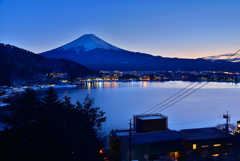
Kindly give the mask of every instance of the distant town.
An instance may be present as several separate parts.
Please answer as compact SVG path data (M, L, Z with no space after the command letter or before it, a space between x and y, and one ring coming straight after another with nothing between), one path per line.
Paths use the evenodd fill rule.
M239 82L240 80L240 73L236 72L232 72L208 71L197 71L199 72L193 71L124 71L126 72L116 71L111 72L109 71L101 71L102 76L100 80L105 80L112 81L116 80L123 81L127 80L129 81L133 80L138 81L173 81L177 80L188 81L213 81L232 82Z
M92 76L88 76L80 77L73 81L70 81L69 78L68 73L51 73L44 75L40 75L34 79L27 82L29 85L50 84L57 84L61 85L68 84L78 84L87 82L106 81L201 81L224 82L236 82L236 83L240 82L240 73L238 72L233 72L211 71L157 71L100 71L98 75Z
M194 81L200 81L223 82L229 82L240 83L240 72L234 72L212 71L100 71L99 74L95 74L94 76L87 76L79 77L74 80L70 80L68 73L55 73L39 74L30 80L26 81L25 85L15 87L20 88L25 86L30 87L38 87L50 85L50 86L59 85L76 85L88 82L111 81ZM11 87L5 86L1 86L0 89L2 91Z
M240 72L233 72L211 71L100 71L99 73L93 76L88 76L80 77L72 81L70 79L68 73L55 73L39 74L30 80L26 81L25 85L19 86L0 86L0 105L6 105L2 101L6 98L13 96L15 93L25 91L26 88L38 89L42 89L52 87L58 88L65 87L75 87L78 85L83 84L89 82L98 82L121 81L193 81L202 82L200 81L223 82L227 82L240 83Z

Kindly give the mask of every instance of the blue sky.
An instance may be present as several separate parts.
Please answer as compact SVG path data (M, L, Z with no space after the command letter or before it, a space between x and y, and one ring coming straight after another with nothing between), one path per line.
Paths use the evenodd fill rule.
M240 48L240 0L0 0L0 43L10 44L38 53L53 49L69 42L85 34L91 33L116 46L127 50L146 53L168 57L195 58L212 55L216 55L235 52Z

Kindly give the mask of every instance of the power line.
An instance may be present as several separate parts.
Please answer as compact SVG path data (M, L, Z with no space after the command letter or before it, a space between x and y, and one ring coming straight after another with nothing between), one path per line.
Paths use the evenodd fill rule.
M113 126L107 127L109 128L104 128L104 130L109 129L111 129L119 126L122 127L123 126L127 126L122 124L125 124L129 122L127 121L125 121L123 122ZM120 125L121 125L122 126L120 126Z
M211 82L208 82L204 84L198 88L186 95L173 103L166 107L158 111L159 112L160 112L166 109L180 101L190 95L197 91L203 87L210 83ZM184 93L180 95L180 96L175 99L173 100L175 100L185 94L187 92L184 92ZM193 89L195 87L193 87L189 90L187 91L189 91ZM237 58L233 59L234 60L238 58L239 56L240 58L240 54ZM157 109L163 108L161 107ZM236 63L239 64L240 62ZM234 67L236 65L235 63ZM198 85L201 83L197 84ZM169 102L170 103L173 101Z
M198 85L203 82L201 82L195 85L186 91L184 93L180 94L182 92L195 83L196 82L194 82L190 84L176 93L165 100L157 105L156 105L143 113L144 114L152 110L162 104L168 101L169 99L170 101L157 109L156 109L152 112L150 114L158 110L159 110L159 111L160 112L166 109L180 101L190 95L195 92L209 83L211 82L208 82L191 92L178 100L173 103L169 105L168 104L172 102L180 97L190 91L194 88L198 86ZM237 54L240 50L236 51L235 53L231 55L226 59L220 63L215 66L212 70L213 72L215 69L216 68L224 63L226 63L225 66L224 65L221 69L217 69L220 70L224 68L233 61L240 57L240 54L238 57L234 58L230 61L226 61L228 60L233 56ZM108 129L113 128L119 126L128 122L129 121L125 121L125 122L118 124L104 129ZM236 66L239 62L238 63L234 64L235 65L231 67L233 67ZM176 96L177 96L177 97L171 100L170 99L174 97ZM163 107L166 106L167 104L168 106L164 108ZM162 109L160 110L158 109L162 108L164 109ZM178 96L176 95L181 94Z
M173 95L168 98L162 102L156 105L143 113L143 114L147 113L153 109L164 103L175 96L183 91L187 88L191 86L191 85L195 83L192 83L190 84L184 88Z
M193 84L196 82L194 82L190 84L175 94L170 97L159 104L144 112L143 114L144 114L155 108L160 105L164 103L175 96L179 94L189 87ZM228 60L233 56L237 54L240 50L238 50L238 51L231 55L221 63L217 64L212 70L214 71L215 69L216 68L223 63L227 62L227 63L224 67L230 63L232 61L238 58L239 56L236 58L235 58L229 62L230 61L226 61ZM195 86L191 88L191 89L197 86L196 84ZM202 82L198 83L199 84ZM186 93L185 91L184 93Z
M150 113L152 113L160 109L161 108L162 108L159 112L160 112L166 109L180 101L190 95L195 92L209 83L211 82L208 82L198 88L185 96L176 101L168 106L164 108L163 108L164 106L165 106L172 102L178 98L185 94L191 90L195 87L199 85L201 82L195 85L191 88L175 98L162 106L152 112ZM155 108L169 100L178 94L182 92L193 84L196 82L194 82L192 83L181 90L175 94L170 97L159 104L153 107L145 112L143 113L148 113L146 112L150 111ZM240 54L239 56L235 58L230 61L229 61L225 64L226 65L221 68L223 68L227 66L229 64L234 60L235 60L239 57L240 57ZM232 57L232 56L237 54L240 50L239 50L233 54L226 59L225 62ZM126 121L122 123L111 127L111 128L114 127L118 126L127 122L129 121ZM235 65L231 67L233 67L237 65L239 62L235 64L233 64ZM218 65L213 68L215 68L219 66L219 63ZM104 128L107 129L109 128Z
M162 108L170 103L174 101L185 94L190 91L195 87L196 87L202 83L203 82L199 82L199 83L189 89L175 98L171 100L167 103L160 107L156 109L152 112L150 113L153 113ZM165 108L159 111L160 112L169 107L173 105L181 100L185 98L191 94L195 92L209 83L211 82L208 82L206 83L195 90L189 94L188 94L182 98L178 100L172 104L171 104ZM228 61L226 65L221 68L223 68L229 64L231 63L231 61L235 60L240 57L240 55L238 56L230 61L230 62ZM239 50L227 58L225 61L229 59L234 55L236 55L240 50ZM183 89L182 90L177 93L179 93L185 90L189 85ZM239 61L238 63L234 64L234 66L233 67L237 65L239 63L240 63ZM168 99L162 102L167 102L165 101L170 100ZM171 98L176 95L176 94L171 97L169 98ZM194 83L189 84L191 85ZM216 65L219 66L219 65L220 64ZM219 70L221 70L220 68ZM155 106L154 108L156 108Z
M179 96L178 96L175 98L171 100L162 106L156 109L149 114L151 114L155 112L161 108L162 108L172 102L178 98L191 90L195 87L199 85L199 83L195 85L194 86L183 93Z

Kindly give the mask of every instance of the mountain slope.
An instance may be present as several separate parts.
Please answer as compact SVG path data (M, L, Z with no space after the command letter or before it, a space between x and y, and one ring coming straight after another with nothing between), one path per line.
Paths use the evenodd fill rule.
M203 59L214 61L221 60L231 61L236 62L240 62L239 54L230 53L228 54L217 55L211 56L203 57Z
M114 46L106 42L92 34L86 34L79 38L57 49L58 50L66 50L73 49L78 53L80 51L85 51L92 50L97 48L111 50L121 50L121 49Z
M118 48L108 43L93 35L83 35L83 36L72 42L55 49L42 53L40 54L48 58L63 58L71 60L77 62L86 66L91 69L96 70L119 70L123 71L146 70L192 70L196 71L203 70L213 70L213 68L223 61L212 62L211 60L199 59L188 59L170 58L166 58L159 56L155 56L148 54L136 52L132 52Z
M0 75L1 73L0 81L0 85L13 85L15 81L25 82L28 80L33 78L40 74L44 74L54 72L59 72L68 73L71 79L73 79L77 77L94 74L94 71L93 71L82 65L72 61L64 59L49 59L37 54L35 54L26 50L18 48L14 46L9 45L5 45L0 43Z

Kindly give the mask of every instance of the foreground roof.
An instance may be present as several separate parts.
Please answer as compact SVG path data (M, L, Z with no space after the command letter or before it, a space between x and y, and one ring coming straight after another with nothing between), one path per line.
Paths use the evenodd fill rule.
M135 144L142 144L153 143L162 142L166 141L179 140L183 139L183 136L176 131L174 130L169 130L165 131L152 132L146 133L137 133L132 135L132 143ZM124 139L128 142L129 138L129 135L125 136L124 135Z
M213 139L226 138L226 132L225 132L214 127L209 127L211 128L202 128L192 129L188 129L180 130L180 132L179 132L184 138L184 140L192 141L193 140L198 140Z

